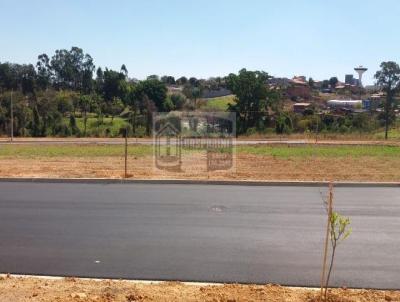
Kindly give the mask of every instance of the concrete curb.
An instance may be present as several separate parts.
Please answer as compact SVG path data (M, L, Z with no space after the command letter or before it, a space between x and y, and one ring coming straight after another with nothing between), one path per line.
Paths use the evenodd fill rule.
M8 275L12 278L17 278L26 279L30 278L42 280L51 280L58 281L64 280L67 278L73 278L77 280L84 281L94 281L99 282L106 281L110 280L116 282L121 282L121 281L129 283L150 285L153 284L159 284L168 282L172 282L169 280L145 280L127 279L105 278L78 277L58 276L38 275L14 274L10 274L0 273L0 277L6 278ZM200 282L181 281L177 280L175 281L186 285L199 286L222 286L227 283ZM242 284L246 285L245 283Z
M120 179L98 178L11 178L6 177L0 178L0 182L21 182L44 183L75 183L98 184L155 184L200 185L220 185L243 186L296 186L321 187L328 186L329 181L275 181L231 180L195 180L173 179ZM334 183L335 187L400 187L400 182L347 182L339 181Z

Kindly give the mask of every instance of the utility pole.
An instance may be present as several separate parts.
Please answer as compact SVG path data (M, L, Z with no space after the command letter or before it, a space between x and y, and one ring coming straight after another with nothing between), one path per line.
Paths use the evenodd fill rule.
M10 103L10 113L11 121L10 130L11 128L10 139L12 143L13 141L13 136L14 126L13 119L14 121L13 112L13 90L11 90Z
M128 149L128 139L127 141L128 134L128 130L126 127L125 132L125 156L124 160L125 158L124 165L124 178L127 178L128 174L127 176L127 165Z

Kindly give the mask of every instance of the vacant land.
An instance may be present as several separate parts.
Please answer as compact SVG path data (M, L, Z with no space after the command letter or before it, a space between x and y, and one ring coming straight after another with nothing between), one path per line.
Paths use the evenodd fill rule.
M233 95L229 95L227 96L219 97L206 99L202 100L200 106L200 110L213 111L219 111L217 112L224 111L228 111L230 103L231 105L235 104L235 96Z
M1 302L28 301L39 301L43 302L66 301L120 302L159 301L200 301L220 302L247 301L292 302L311 302L318 301L319 291L311 289L282 287L277 285L217 285L185 284L177 282L145 283L137 283L126 281L106 280L100 281L69 278L55 280L51 279L7 277L0 277L0 298ZM400 301L400 293L396 291L335 289L331 291L329 302L354 302L359 301L368 302Z
M140 179L223 179L246 180L315 180L370 181L400 181L400 146L368 146L358 145L354 146L294 145L278 145L268 146L262 145L240 146L236 147L236 155L235 170L207 172L206 167L206 153L197 151L183 152L182 159L183 163L182 171L163 171L154 169L153 148L149 145L129 145L128 150L128 169L129 177ZM0 145L0 177L94 177L119 178L123 176L124 170L124 145L99 145L78 144L74 145Z

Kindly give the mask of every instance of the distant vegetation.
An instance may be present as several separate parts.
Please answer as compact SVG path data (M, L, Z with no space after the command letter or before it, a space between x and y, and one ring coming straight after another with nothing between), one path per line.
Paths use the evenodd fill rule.
M234 95L231 95L227 96L219 97L208 99L204 99L200 106L201 111L202 110L209 111L228 111L231 104L231 106L236 103Z
M89 136L110 137L121 136L127 130L129 135L141 137L151 134L153 112L198 110L205 111L226 111L235 112L237 117L237 135L273 134L286 135L294 133L319 133L323 135L331 133L341 134L383 132L383 137L387 138L396 124L396 113L400 83L400 67L394 62L383 62L380 69L374 76L385 99L380 108L373 112L336 114L322 110L316 101L301 113L294 113L289 104L307 98L323 99L318 95L321 90L331 90L338 85L338 79L334 77L318 83L311 78L300 87L285 87L265 72L242 69L236 74L231 73L227 76L206 79L166 76L149 75L145 80L139 81L130 77L126 66L122 65L119 71L95 66L91 56L78 47L73 47L69 50L63 49L58 50L51 56L44 54L39 55L36 64L15 64L6 62L0 63L0 136L9 136L11 131L11 105L13 114L13 135L38 137L51 136ZM214 95L222 92L230 91L233 95L204 100L203 95Z

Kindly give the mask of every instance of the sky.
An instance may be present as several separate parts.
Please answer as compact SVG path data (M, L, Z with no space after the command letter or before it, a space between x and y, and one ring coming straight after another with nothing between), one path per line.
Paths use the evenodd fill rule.
M142 79L151 74L205 78L226 75L244 68L251 70L263 70L274 76L287 77L302 75L321 81L336 75L343 82L345 74L355 74L353 67L361 65L368 67L363 79L364 84L373 84L373 76L382 61L390 60L400 62L400 0L279 0L204 0L200 1L184 0L0 0L0 62L36 63L38 54L47 53L50 57L56 49L69 49L73 46L78 46L91 55L96 65L118 70L122 64L126 64L130 77Z

